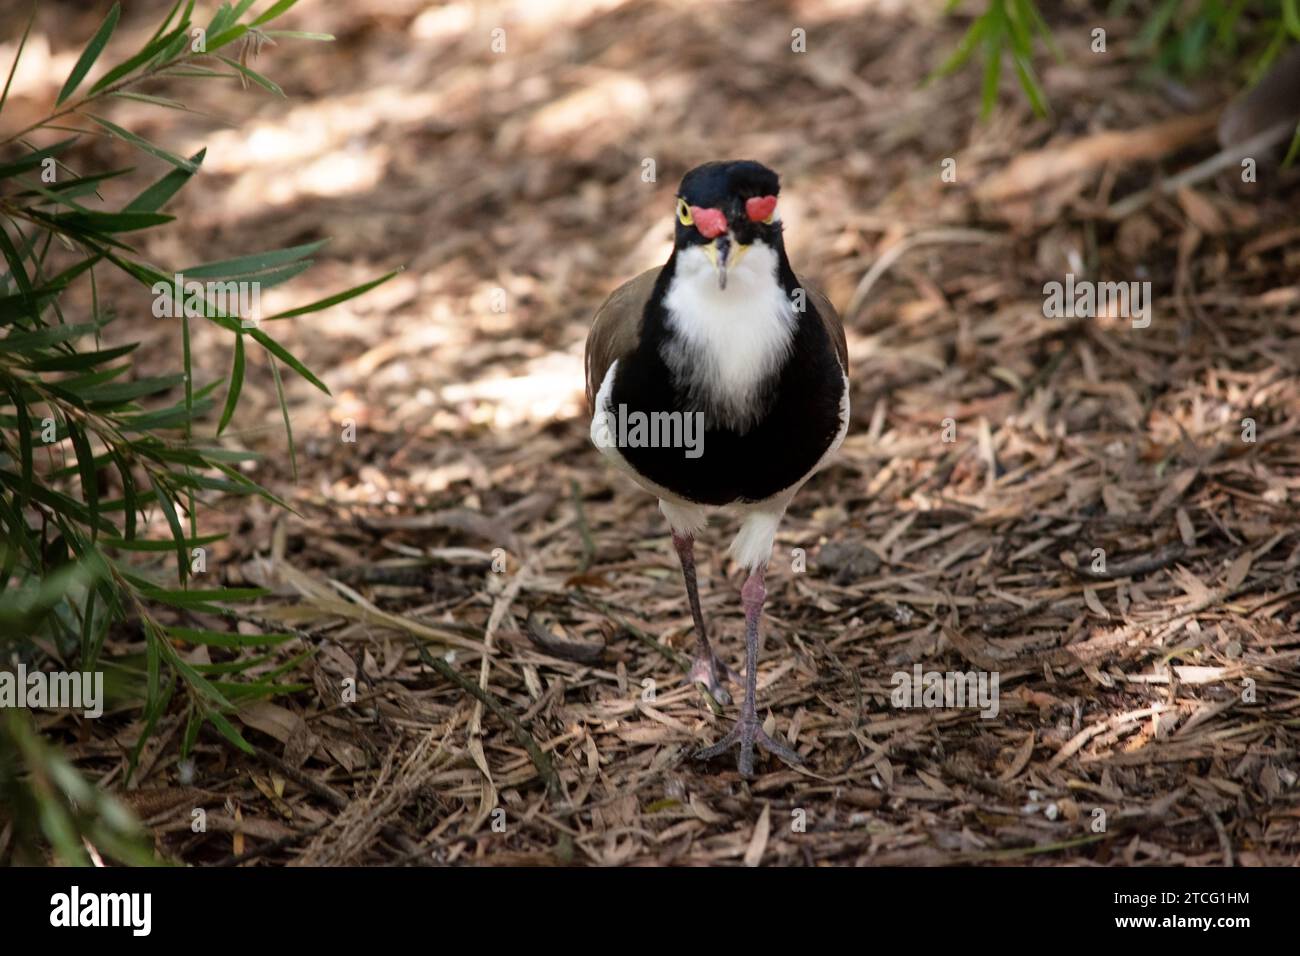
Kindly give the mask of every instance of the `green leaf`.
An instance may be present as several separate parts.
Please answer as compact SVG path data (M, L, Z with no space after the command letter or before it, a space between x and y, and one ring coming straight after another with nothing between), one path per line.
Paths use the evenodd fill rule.
M29 315L35 324L39 324L40 318L31 284L22 261L22 256L12 242L6 230L0 226L0 249L10 267L10 273L18 287L24 312ZM12 339L12 335L0 341L0 349L4 348Z
M151 59L166 46L179 36L184 35L185 30L183 26L177 28L165 35L152 40L140 51L109 71L92 86L89 92L93 94L103 89L131 72Z
M210 54L247 34L249 29L248 25L238 25L225 29L207 41L204 52Z
M138 347L140 343L132 343L127 345L110 349L57 355L32 361L28 366L35 371L78 371L105 363L131 353Z
M156 75L160 76L184 78L224 78L231 79L235 78L232 74L191 63L184 68L170 68Z
M1300 154L1300 125L1298 125L1283 162L1283 167L1289 168Z
M56 156L77 141L77 137L68 137L68 139L61 139L56 143L52 143L38 150L33 150L21 159L0 166L0 179L7 179L20 173L25 173L30 169L34 169L41 164L47 157Z
M35 168L41 165L45 158L59 155L78 140L75 136L57 142L49 146L30 152L22 158L11 163L0 165L0 179L9 177Z
M192 436L193 408L194 404L190 317L185 314L182 319L183 361L184 404L187 414L185 429L185 436L187 443Z
M36 220L39 226L72 239L88 248L101 251L101 246L117 248L126 251L132 251L130 246L121 241L103 233L98 234L64 226L55 216L35 209L29 209L29 214L32 219Z
M190 644L227 647L254 647L269 646L296 639L297 635L286 633L276 633L252 635L245 635L237 633L227 633L193 628L172 626L165 629L170 636L185 641Z
M160 697L158 683L158 666L159 656L156 649L159 638L150 633L147 657L150 667L150 676L154 679L148 684L147 699L145 711L145 723L129 757L127 777L128 783L135 770L144 747L152 735L158 719L166 709L174 690L174 682L170 679Z
M193 173L199 168L193 163L152 144L135 134L107 120L87 113L90 119L106 129L115 136L158 158L165 160L180 169Z
M150 38L151 41L162 35L170 26L173 18L180 6L182 0L175 0L166 17L155 31ZM188 10L186 16L182 16L181 29L185 27L188 14ZM191 0L191 8L194 1Z
M122 501L125 520L125 527L122 533L126 543L119 543L117 547L128 547L135 539L137 518L141 503L137 500L135 481L129 463L118 450L114 448L113 455L123 487L123 497Z
M1295 39L1300 40L1300 4L1295 0L1282 0L1283 20L1288 31Z
M216 711L208 711L205 716L222 735L242 751L251 755L255 752L253 747L247 742L239 732L228 720L225 716Z
M267 653L249 657L244 657L219 663L193 665L197 671L207 677L236 674L241 674L245 671L266 663L275 657L275 653ZM215 685L233 699L233 695L219 682L214 681ZM243 686L256 686L252 684Z
M225 29L227 25L233 22L233 10L228 2L222 2L219 6L211 21L206 29L206 33L215 36Z
M936 69L929 79L953 73L969 61L988 26L987 18L982 16L974 21L963 36L954 51L944 63Z
M202 726L203 721L195 708L191 707L188 716L186 729L182 739L180 752L183 759L188 757L192 750Z
M108 384L79 391L78 394L88 406L101 406L121 404L139 398L163 392L184 384L186 377L182 372L171 375L145 378L134 381Z
M219 492L225 495L234 496L253 493L238 482L233 482L226 479L191 473L177 473L172 476L172 481L177 487L193 491L209 490Z
M295 482L298 478L298 471L296 457L296 452L290 416L283 388L283 384L278 365L272 360L271 368L285 428L291 468L291 476Z
M186 410L183 403L171 407L134 415L122 415L118 421L119 426L123 431L138 432L151 432L162 429L179 428L192 418L201 418L215 407L215 402L196 400L193 405L193 414Z
M256 451L231 449L207 446L194 446L192 450L203 458L205 462L210 462L214 464L221 462L235 463L260 461L264 459L264 454Z
M1034 29L1039 35L1052 56L1060 63L1065 64L1065 59L1063 52L1055 41L1050 28L1039 11L1037 4L1034 0L1017 0L1017 6L1026 21L1031 23Z
M92 537L97 534L99 507L98 481L96 473L94 456L87 436L84 430L73 423L69 423L69 432L77 457L77 465L79 470L83 498L87 503L91 517Z
M176 546L179 564L178 569L178 578L183 582L186 578L188 567L188 555L185 536L178 516L170 496L154 474L150 472L149 479L171 530Z
M165 639L154 626L146 626L147 643L146 652L147 682L146 701L146 713L150 721L155 720L161 713L160 696L161 646Z
M142 594L150 599L182 606L203 603L221 602L232 603L241 603L266 596L272 592L262 588L237 588L191 589L185 590L152 588L142 589Z
M249 255L187 267L182 272L186 278L234 278L262 272L303 258L317 251L330 240L321 240L284 249Z
M177 192L181 189L203 162L207 149L201 149L187 161L194 167L188 170L183 168L174 169L142 192L123 208L123 212L131 212L135 211L150 212L158 210Z
M17 66L35 18L36 6L33 2L31 12L16 51L3 91L0 95L0 113L3 110Z
M235 347L230 382L225 404L215 434L220 435L225 429L231 420L237 406L244 379L245 367L245 355L243 342L244 338L243 334L237 334L235 341Z
M330 34L300 31L274 30L272 31L263 31L266 36L275 39L296 39L323 42L332 42L336 39L334 35Z
M192 112L198 112L192 110L180 101L157 96L122 90L111 94L117 97L179 111Z
M96 332L102 327L97 323L81 323L46 327L38 331L32 332L14 333L0 339L0 352L26 352Z
M1009 29L1012 49L1023 55L1028 55L1032 50L1032 37L1030 20L1023 15L1022 0L1013 0L1012 6L1007 11L1004 21Z
M981 115L986 118L992 111L996 103L1000 79L1003 48L1000 35L990 30L985 39L986 49L985 67L981 95Z
M153 553L173 550L176 546L174 539L144 539L136 538L129 540L124 538L106 537L99 540L102 547L110 547L128 551ZM191 547L202 546L225 539L228 535L224 533L188 538L184 542L187 552Z
M299 360L286 349L268 335L257 328L253 328L247 331L264 348L292 368L314 386L325 394L331 394L327 386L321 381Z
M356 297L388 281L400 273L403 269L396 269L380 277L324 299L267 317L266 321L283 319L316 312Z
M120 14L120 5L116 1L113 6L77 62L56 99L56 106L61 105L75 90L94 63L106 45L118 21Z
M88 209L75 202L72 197L65 193L61 193L36 183L24 182L26 189L17 195L33 197L42 195L48 202L58 206L65 206L77 212L85 214L90 213ZM51 214L50 219L55 220L62 216L70 215L62 212L62 214ZM33 208L45 204L37 201L32 204ZM71 185L76 185L75 180Z
M264 272L252 274L246 277L250 281L256 281L261 289L268 289L286 282L310 268L316 260L306 259Z
M255 494L272 504L293 514L299 514L289 503L280 498L250 479L220 462L214 462L215 466L229 477L232 482L245 488L248 493Z
M191 45L190 30L191 25L190 14L193 10L194 0L189 0L181 21L186 30L186 35L177 37L159 53L149 65L148 70L160 70L166 65L174 63L187 52L187 46ZM160 73L156 75L172 75L169 73Z
M271 21L281 16L296 4L297 0L279 0L253 21L252 26L257 26Z
M134 231L173 221L174 217L166 214L139 211L109 212L84 211L84 212L63 213L50 217L51 222L70 230L100 234Z
M54 297L64 289L72 280L98 261L99 256L91 256L72 266L49 281L43 286L36 288L29 288L29 292L0 296L0 324L5 324L22 313L20 305L24 308L29 304L39 308L42 299Z
M81 648L83 666L88 671L93 672L98 655L94 639L95 625L95 604L97 593L97 589L91 588L87 593L82 615ZM106 630L109 616L105 613L101 630Z
M26 402L22 399L20 389L10 388L9 393L16 409L20 447L21 471L22 481L16 492L14 508L19 512L23 510L29 497L32 483L33 467L32 426Z
M261 74L226 56L218 54L216 58L231 67L256 84L281 97L285 96L283 90L275 83Z
M1047 106L1044 96L1032 71L1032 67L1028 59L1017 54L1013 54L1013 64L1021 83L1022 88L1025 92L1035 113L1044 118L1047 114Z
M44 195L56 202L76 208L80 208L75 204L66 201L70 198L97 192L98 185L104 181L122 176L134 171L132 168L118 170L78 177L44 186L31 183L29 189L16 195L25 197L39 195Z
M31 500L40 503L52 511L84 524L91 524L91 516L85 505L76 499L43 486L38 480L31 484ZM23 478L10 471L0 470L0 479L6 484L18 484ZM118 529L101 518L95 527L110 535L116 535Z

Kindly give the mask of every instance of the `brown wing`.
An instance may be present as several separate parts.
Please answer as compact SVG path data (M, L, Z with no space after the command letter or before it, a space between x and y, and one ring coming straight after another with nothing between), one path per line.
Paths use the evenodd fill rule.
M836 350L840 365L846 375L848 374L848 361L846 340L842 321L829 299L818 289L805 285L809 292L813 303Z
M586 394L589 411L594 413L595 398L610 366L636 348L646 305L650 298L661 267L646 271L622 285L612 293L598 311L587 339L585 352Z

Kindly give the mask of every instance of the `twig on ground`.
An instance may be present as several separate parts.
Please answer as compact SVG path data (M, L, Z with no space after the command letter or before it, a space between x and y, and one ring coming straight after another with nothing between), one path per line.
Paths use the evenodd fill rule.
M562 794L558 776L548 756L528 731L495 696L474 682L462 676L446 661L432 656L419 641L413 639L420 661L472 696L508 726L519 743L527 752L540 777L546 784L548 790L554 797Z

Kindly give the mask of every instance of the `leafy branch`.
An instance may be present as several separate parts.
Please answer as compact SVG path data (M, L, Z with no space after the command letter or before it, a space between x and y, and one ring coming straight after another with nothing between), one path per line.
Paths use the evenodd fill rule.
M179 101L141 91L149 80L228 78L283 96L281 88L248 64L263 44L282 38L329 41L326 35L267 29L297 1L275 0L258 15L251 0L221 3L204 28L194 22L194 0L178 0L141 49L91 78L119 23L120 7L115 3L77 59L48 115L0 140L0 408L0 642L36 659L47 646L85 671L108 667L142 703L142 730L130 759L131 769L178 691L188 721L180 748L188 753L205 721L240 749L251 749L229 718L243 701L304 689L283 681L305 655L278 660L292 634L242 634L229 627L238 605L265 596L261 588L197 587L207 548L225 536L199 534L199 513L222 495L257 495L279 508L289 506L239 468L261 456L223 446L219 440L238 407L251 348L261 347L275 379L292 461L295 456L279 366L284 365L326 394L326 384L266 330L268 323L309 315L353 298L390 279L395 272L271 316L249 315L238 289L270 289L303 273L323 241L193 265L170 274L145 261L132 243L135 235L176 221L162 210L202 167L205 150L184 158L99 114L112 98L126 98L165 109L188 109ZM102 334L119 313L100 297L99 273L117 270L147 290L156 307L182 272L187 280L178 313L181 353L175 372L138 376L132 361L138 342L105 348ZM86 135L109 135L171 166L169 171L119 208L105 210L99 184L132 171L124 168L77 175L63 160ZM8 785L40 786L38 766L57 766L17 717L0 730L0 767L9 767ZM190 349L192 321L206 321L233 337L230 375L200 384ZM77 856L68 831L87 832L74 818L37 814L46 837L66 861ZM144 654L108 656L104 645L115 627L143 640ZM35 17L32 11L0 95L2 114ZM66 292L88 286L90 305L65 315ZM153 513L164 518L169 535L153 539L140 533ZM38 147L32 139L58 129L74 134ZM194 663L182 649L203 647L213 663ZM176 565L170 583L164 566L171 555ZM84 130L67 125L74 118L93 124Z

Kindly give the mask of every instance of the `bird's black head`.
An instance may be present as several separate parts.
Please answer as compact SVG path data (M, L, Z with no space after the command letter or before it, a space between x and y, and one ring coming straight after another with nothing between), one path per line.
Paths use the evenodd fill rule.
M729 267L736 267L752 246L766 247L778 262L784 258L781 223L776 208L780 180L774 171L755 161L721 161L698 165L684 176L677 194L675 253L684 254L702 250L716 273L719 289L726 290Z

